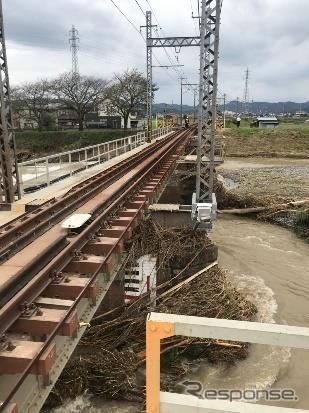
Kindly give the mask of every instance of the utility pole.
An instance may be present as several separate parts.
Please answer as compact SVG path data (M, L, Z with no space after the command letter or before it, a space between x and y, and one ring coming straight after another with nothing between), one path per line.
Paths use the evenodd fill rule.
M152 87L152 49L148 45L148 41L152 36L152 15L151 11L146 11L146 26L147 48L147 141L151 143L152 133L152 104L153 100Z
M20 198L19 177L16 150L15 135L13 123L13 118L10 95L10 89L6 49L4 27L4 20L3 15L2 0L0 0L0 102L1 106L0 123L1 121L0 130L0 204L1 202L12 204L15 200Z
M239 97L237 97L236 102L236 111L238 115L239 113L239 101L240 101Z
M197 91L198 90L194 89L194 108L193 119L195 123L196 117L196 103Z
M180 78L181 84L181 95L180 112L180 126L182 126L183 122L183 80L185 80L185 78L183 77Z
M79 33L77 29L76 29L74 25L72 25L72 29L70 30L69 35L70 35L69 42L71 46L72 56L72 75L74 76L78 76L79 74L79 63L78 59L79 41Z
M146 11L146 26L141 26L141 28L146 27L146 39L147 61L147 119L148 131L147 140L151 142L152 114L152 102L153 98L152 87L152 48L175 48L179 49L183 47L198 46L200 45L200 37L152 37L152 28L158 26L152 25L152 11Z
M244 108L244 113L248 113L249 112L248 108L249 98L249 69L247 68L245 72L245 77L244 94L243 102Z
M226 114L225 116L226 108L226 95L224 92L223 99L223 115L224 129L226 125Z
M153 101L152 76L152 67L153 69L152 60L153 62L152 55L152 48L150 45L150 41L152 37L152 28L157 26L152 24L152 11L146 11L146 26L141 26L141 28L146 28L146 58L147 64L146 68L147 76L147 104L146 102L147 110L147 142L151 142L152 138L152 106Z

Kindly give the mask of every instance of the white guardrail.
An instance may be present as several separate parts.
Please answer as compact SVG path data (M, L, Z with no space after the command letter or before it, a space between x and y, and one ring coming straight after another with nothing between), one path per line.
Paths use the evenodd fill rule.
M146 132L138 132L137 134L123 138L70 151L63 152L22 162L18 164L20 180L20 188L21 194L29 192L33 192L44 187L49 186L54 183L71 176L79 172L103 163L111 159L136 148L142 145L146 142ZM152 140L162 136L172 131L172 128L167 127L153 130L152 135Z
M153 413L239 413L308 413L308 410L280 407L235 401L226 401L212 398L208 399L196 397L191 395L160 392L160 341L165 338L176 336L207 338L240 342L261 344L275 346L289 347L301 349L309 349L309 328L272 324L240 321L221 319L207 318L161 313L151 313L148 317L146 329L146 413Z

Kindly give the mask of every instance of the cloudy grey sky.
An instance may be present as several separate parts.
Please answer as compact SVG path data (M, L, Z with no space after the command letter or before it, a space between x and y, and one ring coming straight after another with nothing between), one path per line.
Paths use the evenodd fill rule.
M110 78L114 73L134 66L145 71L145 44L140 36L129 24L109 0L3 0L10 75L12 84L56 75L61 72L69 71L71 66L71 57L68 42L68 32L73 23L80 31L80 69L82 73ZM309 0L223 0L220 55L220 72L219 87L221 93L226 93L229 99L243 96L244 73L247 66L250 71L250 99L276 101L292 100L301 102L309 100ZM163 30L163 35L197 35L197 21L191 19L192 8L196 15L198 0L138 0L143 10L149 10L151 6ZM189 83L196 83L198 79L198 48L189 48L178 54L179 62L185 66L177 73L172 69L154 69L154 81L161 87L156 97L156 102L179 103L180 93L179 78L182 71ZM145 19L135 0L113 0L117 4L136 26L145 25ZM164 50L156 50L155 54L161 64L170 64ZM191 104L193 100L192 91L185 91L184 102ZM170 56L175 61L175 50L169 49Z

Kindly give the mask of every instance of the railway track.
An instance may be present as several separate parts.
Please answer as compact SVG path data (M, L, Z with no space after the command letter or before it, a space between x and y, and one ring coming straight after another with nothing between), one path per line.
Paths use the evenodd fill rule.
M168 140L173 136L176 136L176 132L166 138L158 141L144 150L116 164L96 175L76 185L67 193L59 199L53 199L25 214L4 226L0 227L0 263L5 261L34 240L39 235L47 231L54 225L90 199L105 188L125 175L125 173L153 154ZM95 210L90 212L94 214Z
M10 268L11 260L24 260L23 252L32 247L36 250L35 242L40 244L43 239L49 243L46 248L30 257L27 263L19 267L17 271L0 286L0 374L18 374L19 378L5 396L0 395L4 401L0 408L0 412L18 399L18 393L31 372L35 372L41 379L36 381L39 385L38 394L48 393L61 371L59 365L63 364L65 346L62 348L57 345L60 337L67 344L66 358L68 351L72 352L115 277L115 269L120 268L124 241L128 238L142 217L148 202L155 201L161 193L167 178L175 166L178 155L183 151L187 139L192 133L191 129L170 134L167 138L155 143L139 153L74 187L61 200L53 200L16 220L10 225L1 228L0 245L5 258L0 268ZM88 224L78 233L67 235L59 232L59 222L76 210L82 213L90 213L92 217ZM29 394L29 401L23 407L30 406L34 396ZM22 361L18 358L23 350L25 355ZM27 340L15 339L26 334ZM3 246L3 240L7 245Z

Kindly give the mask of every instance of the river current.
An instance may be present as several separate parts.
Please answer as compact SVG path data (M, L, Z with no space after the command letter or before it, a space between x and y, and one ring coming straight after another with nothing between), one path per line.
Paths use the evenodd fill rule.
M258 306L258 321L309 327L309 246L288 230L269 224L241 218L229 217L220 217L217 221L211 237L219 247L219 262L220 266L227 269L233 281L244 294ZM269 388L284 389L294 389L299 399L298 401L282 402L280 406L309 409L309 394L308 390L309 376L309 352L305 350L299 350L258 345L251 345L248 358L227 369L223 364L212 367L203 362L190 378L200 380L207 389L232 388L248 389L252 388L265 389ZM107 403L99 400L90 401L88 397L80 397L73 401L70 401L64 406L53 411L53 413L87 412L96 413L132 413L137 409L125 403Z

